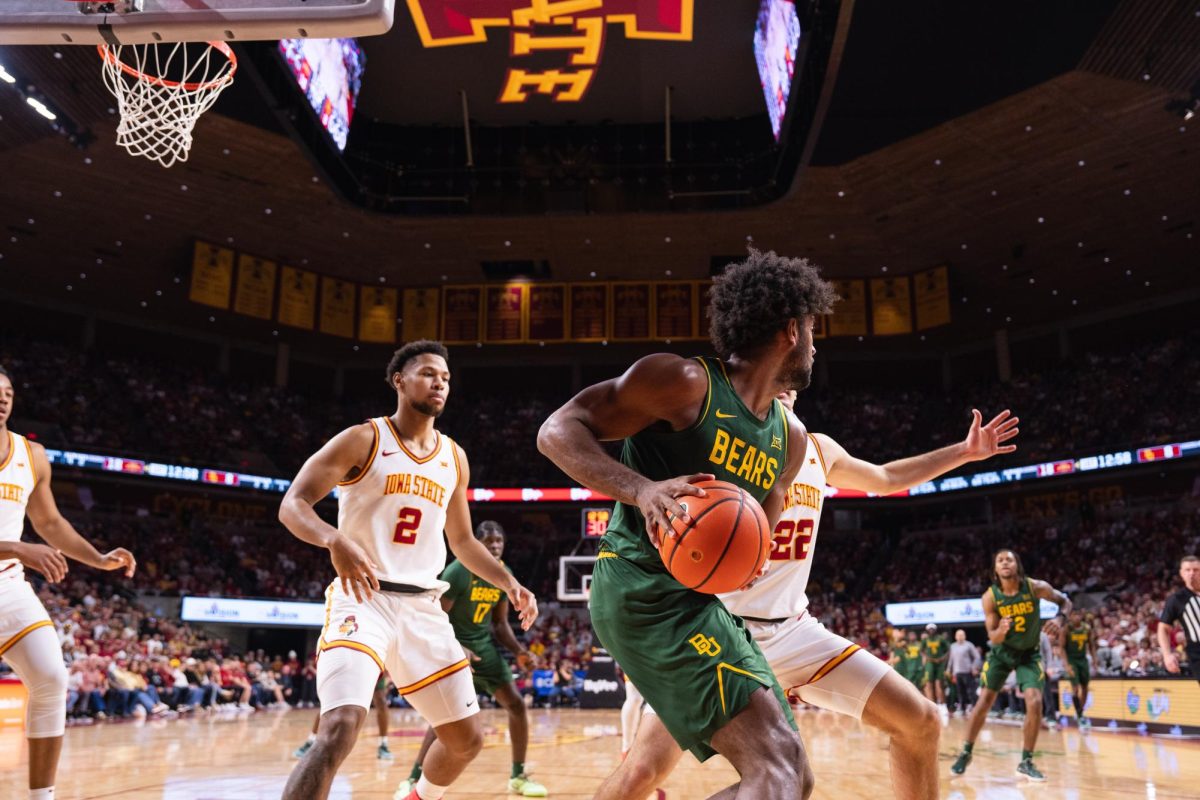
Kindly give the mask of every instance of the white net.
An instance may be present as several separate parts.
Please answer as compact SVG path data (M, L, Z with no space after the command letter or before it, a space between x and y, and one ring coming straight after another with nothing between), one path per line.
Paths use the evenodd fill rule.
M192 144L192 132L198 118L215 103L222 90L231 84L237 65L236 57L230 47L223 42L175 43L136 45L100 45L105 83L117 100L120 119L116 141L132 155L146 157L168 168L179 161L186 161Z

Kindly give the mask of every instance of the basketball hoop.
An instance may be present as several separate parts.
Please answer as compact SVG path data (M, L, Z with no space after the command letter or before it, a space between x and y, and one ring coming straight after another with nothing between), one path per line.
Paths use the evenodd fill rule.
M121 45L96 45L102 58L105 83L118 102L120 121L117 131L117 143L132 155L146 157L168 168L178 161L187 161L192 141L192 132L197 119L215 103L220 93L231 84L237 68L236 55L227 43L217 41L195 44L177 43Z

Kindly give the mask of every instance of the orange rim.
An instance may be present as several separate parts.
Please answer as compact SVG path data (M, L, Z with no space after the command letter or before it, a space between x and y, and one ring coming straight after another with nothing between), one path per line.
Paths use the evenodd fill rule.
M118 67L125 73L141 81L168 88L181 88L186 91L193 92L215 88L227 82L232 79L237 69L237 57L227 43L218 41L209 41L205 43L211 48L216 50L226 57L230 63L231 69L227 74L215 80L195 83L182 83L151 75L146 74L135 69L117 58L116 54L105 45L97 45L97 50L105 61Z

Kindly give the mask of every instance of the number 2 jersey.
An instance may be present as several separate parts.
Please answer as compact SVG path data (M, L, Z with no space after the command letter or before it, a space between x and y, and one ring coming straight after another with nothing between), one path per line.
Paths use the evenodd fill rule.
M389 417L369 419L374 431L374 441L368 462L357 476L339 484L338 531L361 547L378 567L377 577L382 580L444 591L448 584L438 578L446 563L446 546L443 533L450 499L458 485L461 475L456 447L450 438L435 430L435 445L429 454L418 457L406 448Z
M749 589L718 595L731 612L741 617L764 620L781 619L798 615L809 606L806 591L811 571L819 521L825 495L826 469L820 445L810 432L810 441L804 461L793 483L786 492L784 506L774 532L772 549L769 558L770 570Z

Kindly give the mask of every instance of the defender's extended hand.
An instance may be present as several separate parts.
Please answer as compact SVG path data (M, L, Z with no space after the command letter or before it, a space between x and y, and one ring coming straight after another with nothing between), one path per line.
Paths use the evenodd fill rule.
M126 578L132 578L136 570L137 563L132 553L124 548L116 548L103 555L101 563L97 565L100 569L112 570L124 568L124 573Z
M522 630L529 630L538 617L538 607L536 598L528 589L517 583L513 588L507 591L507 595L513 608L517 610L520 620Z
M1005 454L1013 452L1017 449L1016 445L1004 445L1003 443L1015 438L1019 433L1019 418L1012 416L1010 411L1006 409L998 414L986 425L982 425L982 413L977 409L972 409L973 419L966 438L963 442L968 460L983 460L998 454Z

